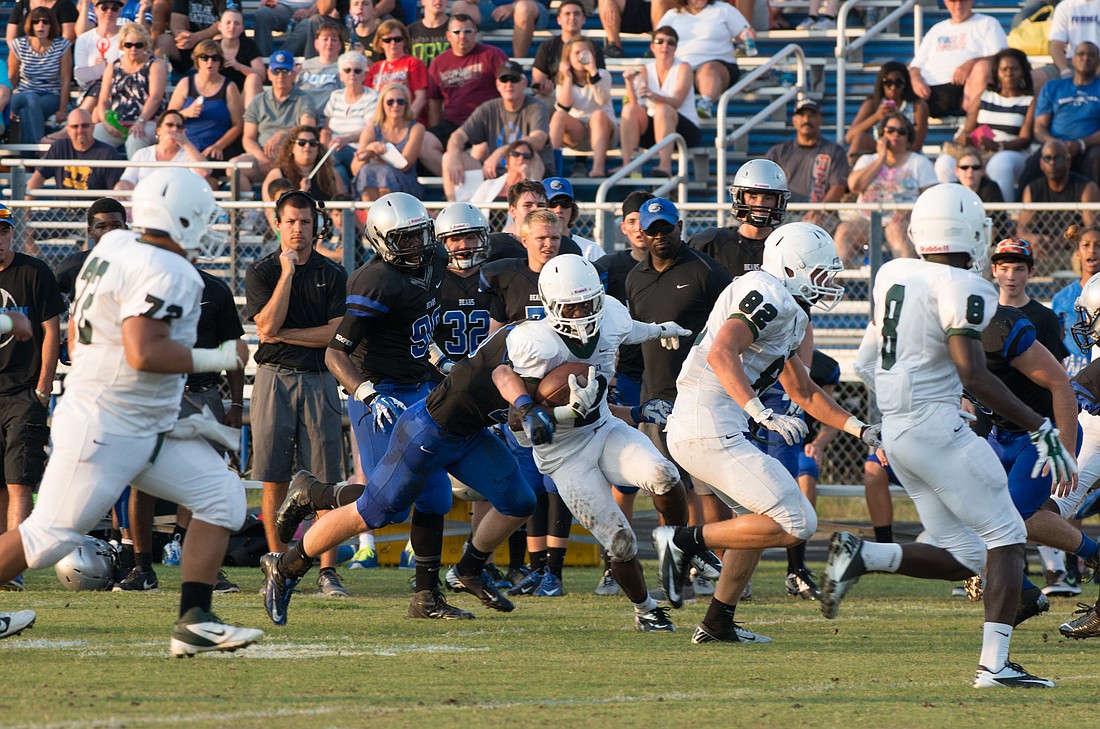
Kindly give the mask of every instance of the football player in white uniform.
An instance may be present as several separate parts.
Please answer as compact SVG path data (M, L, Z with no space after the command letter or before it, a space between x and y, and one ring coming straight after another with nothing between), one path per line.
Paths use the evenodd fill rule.
M748 272L734 280L716 301L703 331L677 378L678 396L667 426L669 451L694 476L707 483L736 513L735 518L699 527L657 527L653 536L659 559L659 575L674 607L682 600L681 589L690 558L704 549L725 549L724 567L706 616L695 632L691 642L768 642L772 639L745 630L733 621L736 606L764 548L792 546L803 542L816 532L816 513L794 479L778 460L758 450L746 437L749 418L792 443L806 434L805 420L763 408L759 398L778 378L793 401L819 421L860 437L870 444L877 444L877 426L867 426L845 410L813 383L798 350L807 331L808 307L817 305L827 310L839 301L845 290L832 279L843 268L830 235L810 223L793 223L779 227L766 239L761 270Z
M987 220L979 196L959 184L937 185L921 195L913 208L909 233L922 260L902 259L885 263L875 281L873 318L857 355L857 373L876 392L883 419L884 444L893 469L917 508L923 525L936 545L917 543L903 545L871 543L845 532L834 533L822 588L822 612L833 619L845 594L866 571L888 571L916 577L960 581L988 569L984 596L985 618L981 656L973 683L974 687L1050 687L1054 682L1033 676L1009 659L1009 645L1021 586L1026 528L1008 493L1007 476L990 446L970 429L958 410L963 388L987 406L1027 430L1039 453L1033 474L1051 468L1055 483L1072 479L1077 467L1051 424L1019 400L987 367L980 334L996 312L998 299L995 287L975 272L985 265L989 247Z
M127 484L192 510L194 515L183 549L180 616L171 635L170 650L176 656L241 649L262 637L262 631L226 625L211 612L212 591L231 531L240 528L245 516L245 497L241 482L202 435L207 432L197 419L176 422L186 373L241 369L248 356L247 345L232 339L217 349L194 349L203 282L186 254L202 245L217 209L209 186L201 177L187 170L165 168L144 179L133 192L133 231L117 230L105 235L86 261L78 278L70 325L73 366L53 422L53 449L32 515L17 529L0 535L0 584L27 568L41 568L55 563L70 553L115 502Z
M569 362L590 363L586 384L581 388L575 375L570 377L570 404L553 408L557 424L552 442L534 445L534 458L540 472L552 478L570 511L590 530L610 556L612 571L624 594L634 603L636 629L646 632L675 630L666 612L648 594L641 565L637 558L637 538L630 524L616 503L609 484L633 485L649 491L659 512L671 524L687 524L687 496L674 464L662 457L647 437L632 426L639 422L664 423L671 406L657 399L633 408L618 406L614 415L606 400L606 384L614 376L617 350L621 344L635 344L658 338L666 348L679 347L679 337L692 334L674 322L651 324L634 321L623 304L605 294L595 266L579 255L562 254L550 260L539 275L538 287L546 318L517 324L507 335L507 348L514 371L525 379L539 380L556 367Z

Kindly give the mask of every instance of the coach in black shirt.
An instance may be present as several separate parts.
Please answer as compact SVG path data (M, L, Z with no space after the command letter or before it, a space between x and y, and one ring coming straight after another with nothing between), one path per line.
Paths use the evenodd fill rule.
M293 190L278 198L275 211L281 249L251 264L246 274L246 315L256 323L260 341L255 357L258 366L250 405L254 452L253 477L263 482L262 514L270 551L285 551L275 532L275 516L296 466L310 471L323 481L334 482L344 478L341 455L342 409L335 378L325 367L324 354L345 312L347 274L340 266L313 251L318 216L315 204L309 194ZM322 568L334 565L334 557L322 556Z

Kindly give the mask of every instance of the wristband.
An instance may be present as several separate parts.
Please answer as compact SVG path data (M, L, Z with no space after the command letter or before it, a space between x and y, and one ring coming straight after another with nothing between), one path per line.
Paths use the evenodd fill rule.
M758 418L766 409L758 397L754 397L742 406L746 414L754 421L758 422Z
M633 421L637 424L641 424L643 422L641 414L641 405L637 405L630 408L630 416Z
M1076 142L1080 147L1080 149L1082 153L1086 151L1087 147L1083 139L1077 139Z
M6 314L0 314L0 334L7 333L13 330L14 325L12 318Z
M41 391L36 388L34 392L37 397L42 400L49 400L49 395Z
M230 406L230 408L236 407L244 409L243 408L243 404L239 402L232 402Z
M866 424L854 416L850 416L843 426L843 431L858 438L861 436L862 431Z
M359 401L366 405L377 393L373 385L370 381L365 381L356 388L353 396L355 400Z
M516 409L520 409L529 404L534 402L533 398L529 395L523 394L516 399L512 404Z
M196 373L209 372L233 371L241 368L240 360L237 354L236 340L228 340L223 342L216 348L211 349L205 348L191 348L192 366L192 372Z

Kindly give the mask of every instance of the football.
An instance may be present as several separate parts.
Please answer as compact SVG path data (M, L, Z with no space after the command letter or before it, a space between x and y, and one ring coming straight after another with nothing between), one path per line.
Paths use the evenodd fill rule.
M534 398L537 403L545 407L568 405L570 396L569 383L569 375L576 375L579 386L584 387L587 383L587 375L590 365L586 363L576 362L568 362L557 367L546 374L540 381Z

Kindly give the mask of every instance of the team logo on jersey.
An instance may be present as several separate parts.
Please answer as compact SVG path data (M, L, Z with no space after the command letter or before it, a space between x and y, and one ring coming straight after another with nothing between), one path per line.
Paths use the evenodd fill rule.
M6 289L0 288L0 313L5 313L11 311L19 312L29 317L30 313L29 307L22 307L17 305L13 296ZM0 335L0 349L4 348L14 341L14 334L9 333L4 335Z

